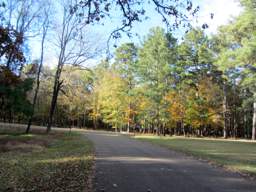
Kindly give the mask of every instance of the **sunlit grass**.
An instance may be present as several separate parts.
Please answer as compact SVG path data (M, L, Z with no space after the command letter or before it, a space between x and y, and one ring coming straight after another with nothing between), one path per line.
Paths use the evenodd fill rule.
M88 186L88 180L93 162L92 145L85 137L76 133L55 133L50 135L40 134L31 134L27 135L21 134L10 134L1 135L0 137L2 141L6 140L8 148L4 151L0 151L0 191L78 191L85 191ZM10 146L15 144L15 147Z
M162 145L174 150L183 152L187 154L211 161L219 165L222 165L229 169L256 176L256 142L250 142L241 140L239 141L229 140L227 141L219 139L206 139L208 138L201 139L195 138L173 137L169 137L147 136L136 136L135 138L140 140L147 141L157 144Z

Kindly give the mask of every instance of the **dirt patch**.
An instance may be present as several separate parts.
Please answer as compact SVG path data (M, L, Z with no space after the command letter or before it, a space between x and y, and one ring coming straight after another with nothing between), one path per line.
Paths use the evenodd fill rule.
M26 140L18 140L5 138L0 140L0 153L3 152L17 151L22 152L39 152L43 150L43 149L49 145L49 144L47 141L43 140L32 140L34 139Z

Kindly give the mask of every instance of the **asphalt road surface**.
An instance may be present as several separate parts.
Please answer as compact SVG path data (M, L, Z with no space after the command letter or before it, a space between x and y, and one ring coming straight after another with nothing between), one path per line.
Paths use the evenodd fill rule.
M94 143L96 154L96 167L94 183L94 188L96 192L182 192L256 192L256 182L245 179L238 174L225 171L223 169L214 167L205 162L199 161L187 156L159 146L148 143L135 140L125 136L107 132L95 132L91 131L86 133L87 137Z

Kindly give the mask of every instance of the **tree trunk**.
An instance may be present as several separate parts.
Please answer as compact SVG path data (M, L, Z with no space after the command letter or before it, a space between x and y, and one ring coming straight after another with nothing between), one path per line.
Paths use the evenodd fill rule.
M28 134L30 130L31 125L34 114L34 111L36 102L39 89L40 85L40 76L43 64L44 54L44 43L47 32L48 26L44 26L43 29L43 33L41 45L41 55L40 62L37 74L36 87L34 96L33 101L32 108L32 112L30 116L29 117L28 126L27 124L26 134Z
M55 79L54 89L53 92L51 104L50 111L48 119L47 129L47 133L49 133L51 131L52 121L55 109L57 102L58 94L61 86L63 82L64 81L60 82L59 81L60 76L59 78L60 72L58 76L58 74L56 74ZM56 73L58 73L59 70L58 69Z
M127 133L131 132L130 131L130 124L131 110L131 102L129 98L129 110L128 108L129 112L128 110L128 116L127 129Z
M186 137L186 132L185 127L183 121L181 121L181 129L183 132L184 137Z
M98 126L97 125L97 118L95 117L93 117L93 120L94 130L96 130Z
M130 119L128 119L127 128L127 133L131 132L130 131Z
M83 120L82 125L83 123L83 128L85 128L85 115L86 117L85 111L83 115Z
M248 122L247 117L247 112L245 109L244 111L243 125L244 127L244 136L245 138L249 138Z
M223 133L223 137L226 138L227 138L227 123L226 119L227 105L227 100L226 85L224 81L223 88L223 116L224 122Z
M256 99L253 104L253 118L252 133L252 140L255 140L256 138Z
M54 84L52 97L50 111L48 119L47 127L47 131L45 132L49 133L51 129L53 116L54 114L55 109L57 102L58 94L63 82L64 81L60 81L60 80L62 69L64 65L63 60L64 60L65 46L61 48L60 54L58 60L58 64L54 79Z
M234 121L234 137L237 138L238 136L238 121L239 121L237 116L237 112L235 110Z

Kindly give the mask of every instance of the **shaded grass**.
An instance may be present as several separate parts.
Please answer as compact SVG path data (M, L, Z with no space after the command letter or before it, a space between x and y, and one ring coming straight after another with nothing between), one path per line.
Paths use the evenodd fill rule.
M224 167L234 171L237 171L241 173L255 177L256 175L256 142L246 142L232 141L228 141L209 139L182 138L180 137L168 137L146 136L136 136L135 138L145 141L148 141L159 145L166 146L171 149L178 151L180 151L193 156L210 161L218 165L224 166Z
M0 149L0 191L71 191L89 191L89 185L90 173L93 161L92 150L92 144L83 136L77 133L53 133L49 135L41 134L32 134L28 135L20 134L4 134L0 135L0 146L2 146L2 152Z

